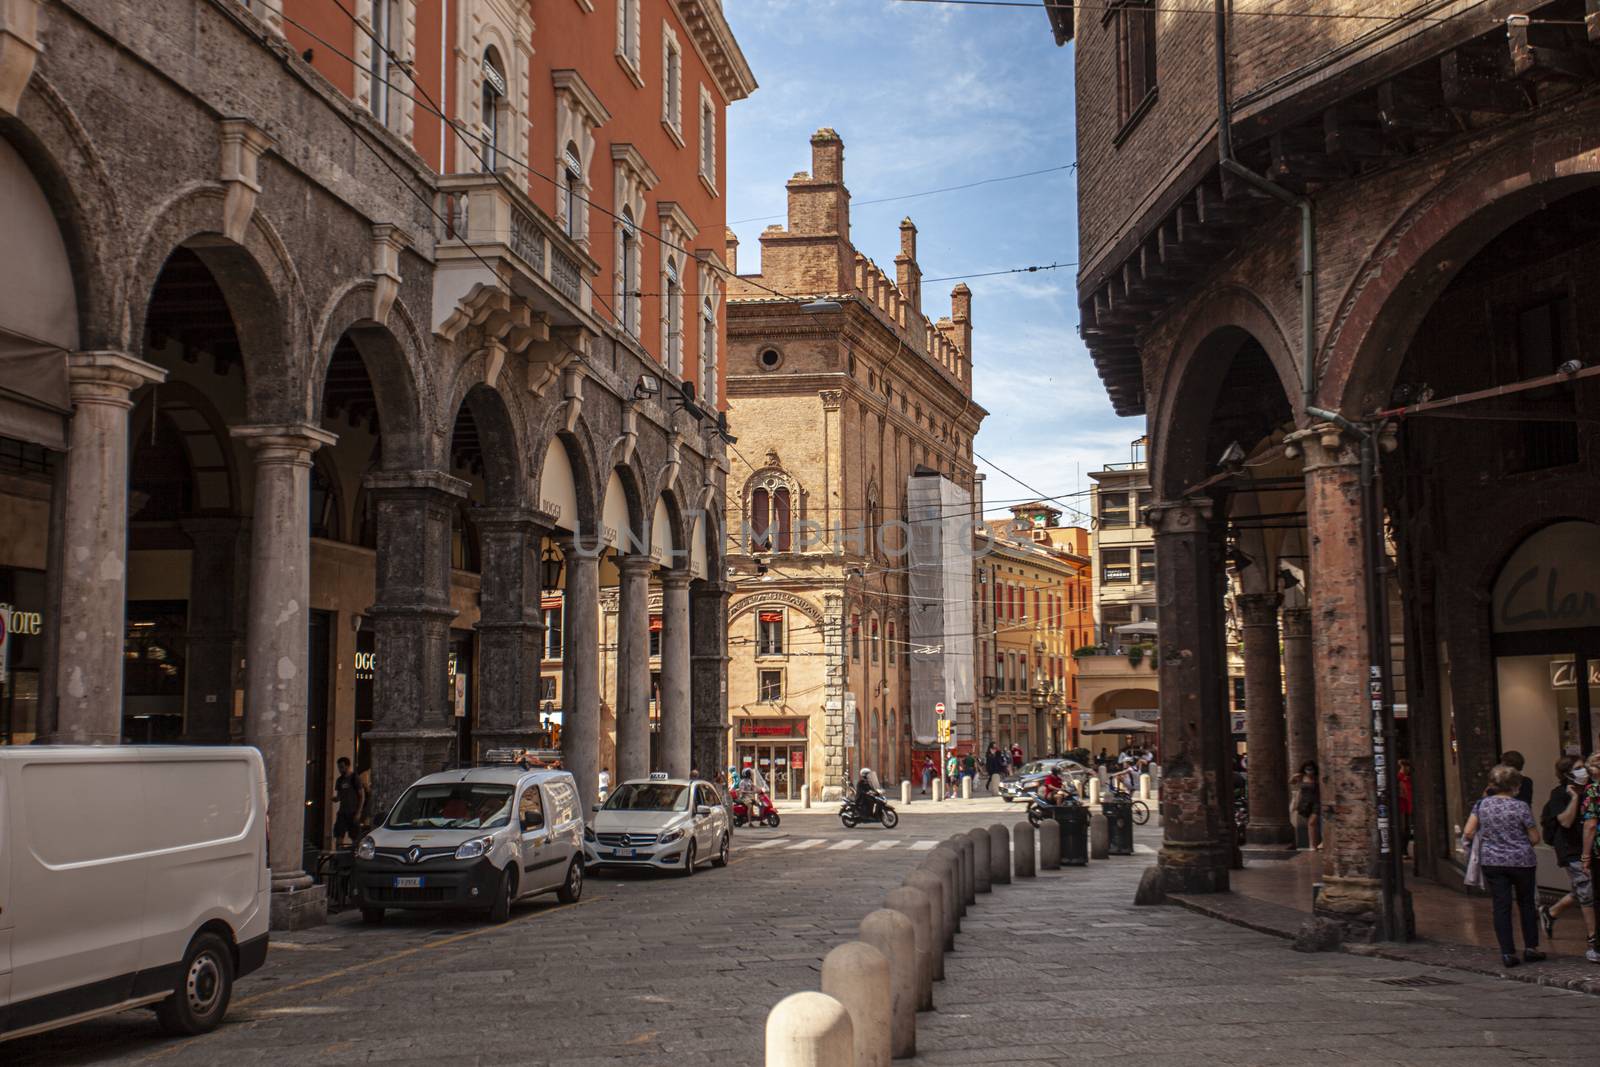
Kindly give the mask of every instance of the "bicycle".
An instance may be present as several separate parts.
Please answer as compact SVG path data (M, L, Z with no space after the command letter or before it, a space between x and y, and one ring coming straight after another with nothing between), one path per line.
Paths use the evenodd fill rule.
M1120 788L1112 787L1111 792L1113 799L1130 801L1132 819L1135 825L1143 826L1148 822L1150 815L1149 805L1144 801L1136 798L1129 792Z

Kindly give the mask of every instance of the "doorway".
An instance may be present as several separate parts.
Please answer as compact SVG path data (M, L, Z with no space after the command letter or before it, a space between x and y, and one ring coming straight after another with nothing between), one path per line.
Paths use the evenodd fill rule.
M306 800L304 840L306 850L320 850L324 847L327 812L327 761L329 741L329 669L332 652L332 622L330 612L313 610L310 615L309 634L305 796Z
M805 781L806 747L804 743L774 743L741 741L738 745L738 764L741 770L747 767L757 769L766 780L774 800L797 801L800 796L800 790Z

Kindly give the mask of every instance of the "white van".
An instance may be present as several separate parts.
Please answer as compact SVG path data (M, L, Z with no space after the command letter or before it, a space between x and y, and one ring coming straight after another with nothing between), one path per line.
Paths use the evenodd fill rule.
M167 1030L188 1035L214 1029L226 1012L235 979L260 967L267 953L270 879L267 863L265 774L260 752L250 748L95 746L0 746L0 1042L125 1009L152 1006Z
M584 874L584 823L572 774L564 770L525 770L515 765L477 767L429 774L413 784L355 850L354 877L365 922L380 923L387 908L480 910L495 922L505 922L515 901L553 891L563 903L576 903L582 895Z

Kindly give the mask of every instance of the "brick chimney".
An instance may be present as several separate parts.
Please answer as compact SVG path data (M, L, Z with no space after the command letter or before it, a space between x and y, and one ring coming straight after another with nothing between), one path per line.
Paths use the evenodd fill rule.
M922 310L921 291L921 274L917 259L917 228L908 216L900 223L900 252L895 259L897 284L913 310L920 316Z
M739 244L736 234L730 228L725 230L725 259L729 273L738 274L737 257L737 251Z
M850 243L849 193L843 179L844 144L838 133L826 126L812 135L812 171L796 173L787 183L788 205L788 227L770 227L762 235L762 275L778 288L793 293L841 294L854 288L854 251Z
M970 365L973 330L971 314L972 308L972 292L965 283L960 283L952 291L952 321L955 328L955 340L959 344L964 361Z

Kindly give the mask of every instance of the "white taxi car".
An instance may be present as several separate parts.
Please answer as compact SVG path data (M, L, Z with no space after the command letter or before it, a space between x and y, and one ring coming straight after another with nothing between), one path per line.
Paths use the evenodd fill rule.
M708 861L715 867L727 866L733 829L729 813L715 784L699 779L673 778L658 772L647 779L627 780L614 788L604 803L596 806L591 824L585 831L585 855L589 866L646 867L675 871L689 877L698 865Z

